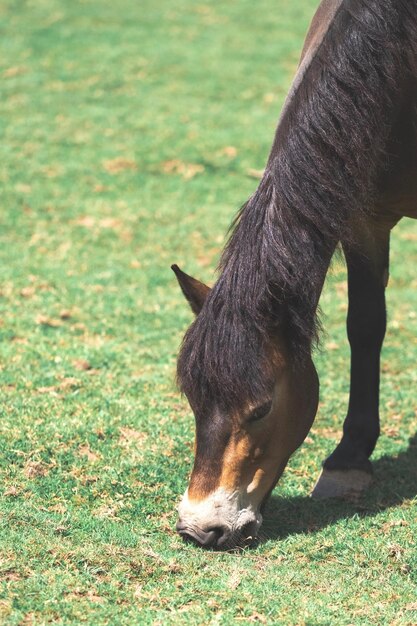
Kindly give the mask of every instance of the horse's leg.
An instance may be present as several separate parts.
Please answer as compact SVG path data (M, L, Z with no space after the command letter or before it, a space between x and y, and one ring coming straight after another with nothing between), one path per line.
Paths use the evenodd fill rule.
M322 473L312 493L313 497L356 497L372 483L372 466L369 459L375 447L379 434L379 391L380 353L385 334L386 324L385 290L388 280L389 256L389 229L379 229L374 236L366 238L360 245L354 248L344 247L348 271L348 285L349 305L347 321L348 338L351 348L351 369L350 396L347 416L344 423L342 440L324 463Z

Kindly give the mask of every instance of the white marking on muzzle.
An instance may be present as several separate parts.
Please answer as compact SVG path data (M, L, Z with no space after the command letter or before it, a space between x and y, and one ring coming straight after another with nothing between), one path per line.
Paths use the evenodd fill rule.
M195 527L205 530L219 527L226 528L232 532L243 528L246 524L255 523L257 532L262 523L262 516L247 498L243 497L238 491L232 492L228 492L223 488L219 488L203 500L199 501L190 500L187 489L178 508L179 517L182 523L189 525L191 528Z

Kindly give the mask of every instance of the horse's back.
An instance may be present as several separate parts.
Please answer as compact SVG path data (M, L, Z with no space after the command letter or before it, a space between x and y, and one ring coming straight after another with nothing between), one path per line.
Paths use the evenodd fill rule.
M386 150L387 160L381 163L381 173L377 197L379 198L377 208L382 219L395 223L403 216L417 218L417 45L417 31L408 33L401 44L407 48L411 70L403 83L399 85L398 92L399 105L396 119L392 123L392 130ZM354 0L322 0L313 18L304 43L299 66L281 116L283 118L296 92L306 75L326 36L333 27L341 8L353 14L355 10L361 4ZM398 12L404 11L404 20L417 23L417 0L412 0L406 3L398 1ZM381 11L385 9L382 3Z

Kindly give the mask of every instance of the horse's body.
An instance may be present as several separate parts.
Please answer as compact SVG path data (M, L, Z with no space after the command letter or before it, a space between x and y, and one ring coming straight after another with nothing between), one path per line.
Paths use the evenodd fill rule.
M345 495L369 485L372 468L369 460L379 435L379 360L386 322L384 291L388 281L390 231L402 216L417 217L417 0L323 0L314 18L303 49L300 65L282 112L266 170L259 187L240 212L230 240L222 256L219 278L212 291L175 268L181 286L197 317L185 337L178 363L178 378L195 413L197 429L195 465L188 490L180 507L179 533L205 546L234 546L248 534L255 535L262 519L259 512L282 472L290 455L304 440L317 410L318 383L310 352L317 333L316 310L325 276L337 242L342 242L348 268L349 296L348 335L352 350L350 399L342 440L326 463L314 493L317 497Z

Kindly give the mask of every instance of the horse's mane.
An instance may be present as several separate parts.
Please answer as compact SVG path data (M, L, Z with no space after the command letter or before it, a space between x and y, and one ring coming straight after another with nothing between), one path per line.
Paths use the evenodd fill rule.
M278 332L292 359L299 361L310 354L312 344L317 338L317 300L332 250L337 243L352 240L352 225L373 210L380 178L388 165L387 145L391 132L404 104L404 85L417 78L417 0L344 0L281 120L264 175L256 191L239 212L220 262L220 275L200 314L186 333L178 361L179 384L192 403L207 408L213 401L231 410L248 401L258 402L270 389L272 371L267 371L266 349Z

